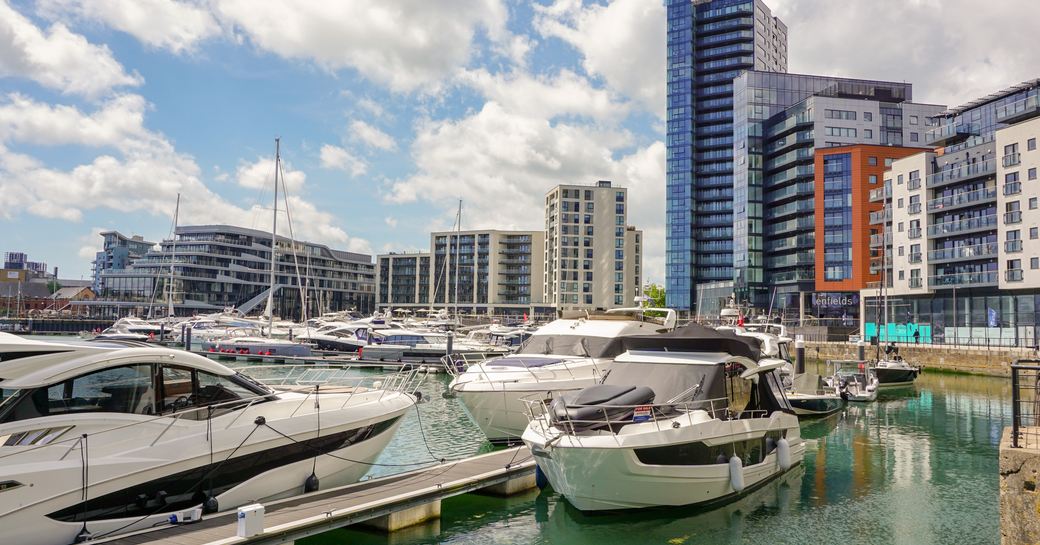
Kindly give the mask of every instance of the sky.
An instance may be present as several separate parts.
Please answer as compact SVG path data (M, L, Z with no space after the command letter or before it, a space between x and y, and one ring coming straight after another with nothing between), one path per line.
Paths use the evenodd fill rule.
M608 179L630 189L629 222L645 231L644 269L649 282L664 280L665 77L665 12L662 0L538 0L310 0L0 0L0 251L23 251L69 278L87 277L104 229L157 241L169 236L177 193L181 195L180 224L225 223L270 230L275 138L280 138L289 212L279 217L281 235L290 215L295 237L368 254L426 249L430 231L451 228L459 198L463 201L463 228L541 229L543 194L555 185ZM1033 0L765 0L788 26L790 72L912 82L916 102L955 105L1040 75L1032 41L1040 6Z

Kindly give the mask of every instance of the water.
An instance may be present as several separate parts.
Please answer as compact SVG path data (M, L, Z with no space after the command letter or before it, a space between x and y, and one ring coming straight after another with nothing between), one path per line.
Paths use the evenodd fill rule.
M1010 423L1009 380L933 373L923 375L916 388L884 392L876 404L850 405L846 410L827 419L802 425L804 437L814 440L801 467L732 504L712 510L678 508L590 515L582 514L551 490L535 491L510 498L466 494L443 501L441 520L389 535L358 528L343 529L297 542L309 545L465 543L597 544L801 544L848 543L877 545L898 544L999 544L997 449L1002 428ZM419 406L426 440L437 456L450 457L475 453L489 449L455 400L440 397L446 380L432 377L422 389L427 402ZM430 460L414 409L378 463L390 464ZM401 471L401 467L377 467L373 475Z

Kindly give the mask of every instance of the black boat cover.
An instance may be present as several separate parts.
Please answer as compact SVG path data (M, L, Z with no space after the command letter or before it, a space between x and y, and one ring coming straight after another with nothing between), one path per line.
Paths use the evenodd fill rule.
M723 352L735 356L742 356L757 361L761 358L761 346L759 340L753 337L740 336L731 331L722 331L696 324L691 324L667 333L652 335L645 335L621 337L620 340L625 350L663 351L680 352Z

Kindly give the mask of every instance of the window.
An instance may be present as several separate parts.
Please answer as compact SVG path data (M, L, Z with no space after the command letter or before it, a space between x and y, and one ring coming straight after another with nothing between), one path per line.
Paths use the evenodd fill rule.
M624 202L624 199L625 193L621 191L617 191L616 194L615 198L616 202Z
M855 128L839 127L825 127L825 136L849 137L853 138L857 137L857 131Z
M151 364L135 364L100 370L53 385L34 389L20 390L18 394L21 399L8 407L0 422L11 422L46 416L98 412L150 415L155 414L155 397Z
M898 208L903 208L904 206L904 200L901 196L897 201L897 204Z
M868 157L868 165L871 166L875 166L878 164L877 157Z
M1038 168L1034 167L1028 169L1028 180L1036 180L1037 178L1037 169Z
M899 246L898 249L898 256L904 256L904 246Z
M872 121L872 112L864 112L863 115L863 119L866 121Z
M1036 138L1031 138L1027 140L1027 151L1032 151L1036 150Z
M905 276L905 271L903 270L899 270L898 272L898 276L899 280L904 280Z
M1030 239L1033 240L1040 238L1040 230L1036 227L1031 227L1029 231Z
M910 135L910 141L913 142L918 142L919 140L919 133L915 132L911 132Z
M857 120L857 113L854 111L837 110L825 109L825 118L828 119Z
M877 175L869 175L868 179L870 184L877 184L878 180L878 179Z
M884 161L884 166L887 167L891 167L893 162L893 159L891 158L885 158Z
M897 183L898 185L902 185L904 182L904 176L901 174L900 173L897 177Z
M1031 257L1030 260L1030 268L1034 270L1039 269L1040 269L1040 258L1036 257Z
M903 222L899 222L898 225L898 230L899 232L903 232L904 230L904 224Z
M1007 173L1005 176L1005 183L1011 183L1019 181L1019 173L1017 172L1013 172L1011 173Z
M1028 203L1030 211L1038 208L1038 199L1035 197L1033 197L1029 199L1029 203Z
M865 133L863 135L865 139L872 139L873 137L873 133L872 129L864 129L863 133Z
M919 124L919 120L918 116L912 115L910 117L910 124L913 125L917 125Z

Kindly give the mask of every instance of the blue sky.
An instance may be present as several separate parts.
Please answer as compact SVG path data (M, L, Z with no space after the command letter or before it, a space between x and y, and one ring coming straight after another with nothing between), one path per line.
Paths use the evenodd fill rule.
M631 189L630 222L647 232L645 267L649 281L663 281L664 218L664 8L659 0L544 0L539 3L499 0L292 2L285 0L0 0L0 251L27 251L33 259L59 267L64 278L87 275L100 230L114 229L156 240L168 235L176 193L182 193L182 223L216 222L268 228L274 137L281 136L296 236L341 248L374 253L425 248L430 230L450 226L458 198L464 201L464 228L539 228L543 222L540 199L552 185L610 179ZM767 0L790 27L790 71L912 81L918 101L954 104L1038 75L1022 13L1037 9L1027 0L1004 1L982 12L968 0L848 0L840 10L825 0ZM946 17L971 10L973 18ZM925 21L946 20L941 29Z

